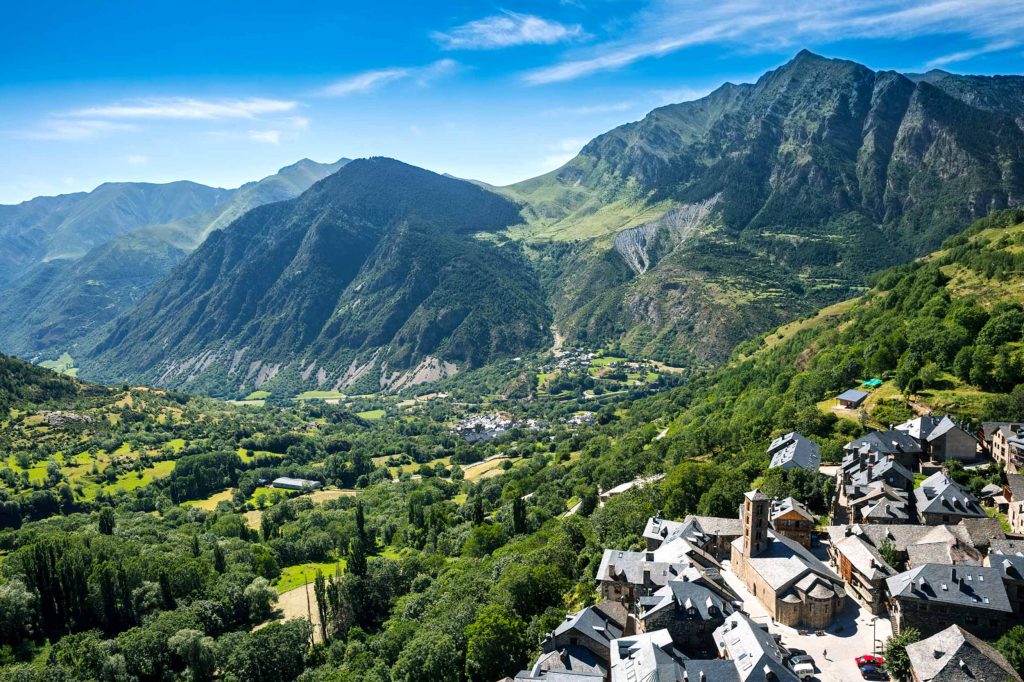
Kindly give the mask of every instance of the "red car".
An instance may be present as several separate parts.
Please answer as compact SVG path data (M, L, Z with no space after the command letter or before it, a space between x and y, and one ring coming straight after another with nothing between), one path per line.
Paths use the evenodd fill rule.
M859 669L865 666L874 666L876 667L884 665L885 662L883 657L872 655L863 655L854 659Z

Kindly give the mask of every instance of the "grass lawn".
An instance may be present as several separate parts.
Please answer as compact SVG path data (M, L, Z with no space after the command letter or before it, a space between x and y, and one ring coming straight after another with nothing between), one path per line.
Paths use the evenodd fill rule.
M257 497L262 495L265 496L268 506L273 503L274 497L283 496L282 499L289 497L298 491L288 491L283 489L279 489L261 486L256 488L248 500L248 502L255 505Z
M357 416L363 419L370 420L378 420L384 417L386 413L385 409L375 409L357 413Z
M247 450L243 448L238 448L237 453L239 457L244 463L248 463L254 459L261 456L265 457L282 458L284 455L267 451L253 451L253 456L250 457Z
M269 391L258 390L252 392L245 397L244 400L247 401L265 400L267 398L271 396Z
M345 560L341 558L338 562L309 563L283 568L281 575L273 585L276 591L280 594L313 582L318 569L326 576L334 575L339 562L343 573L345 568Z

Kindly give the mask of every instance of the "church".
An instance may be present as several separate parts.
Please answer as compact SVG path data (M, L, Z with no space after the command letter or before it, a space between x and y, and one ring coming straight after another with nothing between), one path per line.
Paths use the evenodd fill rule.
M731 548L731 569L777 622L790 626L803 626L815 629L827 628L845 606L846 594L841 578L800 543L776 533L771 527L771 500L758 489L745 494L740 512L743 532L742 536L733 541Z

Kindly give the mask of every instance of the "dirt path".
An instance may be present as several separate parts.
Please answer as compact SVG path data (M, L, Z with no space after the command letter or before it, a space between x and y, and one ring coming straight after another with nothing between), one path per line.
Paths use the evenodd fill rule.
M555 353L559 352L562 348L565 340L563 335L562 335L554 324L550 328L553 335L553 343L550 352Z
M322 634L319 626L320 622L315 595L312 582L307 585L290 590L281 594L278 601L278 608L282 613L284 619L306 619L312 622L314 642L322 642Z

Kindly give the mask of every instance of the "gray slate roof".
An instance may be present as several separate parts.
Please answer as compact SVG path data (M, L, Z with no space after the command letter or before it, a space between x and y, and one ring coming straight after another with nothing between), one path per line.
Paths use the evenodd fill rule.
M914 492L916 507L919 514L936 514L965 517L982 517L987 515L973 496L944 473L940 471L925 479Z
M868 395L868 393L854 389L850 389L845 391L837 396L837 400L847 401L857 403L863 401Z
M812 522L816 522L816 518L799 502L790 496L782 500L774 500L771 506L771 520L773 521L783 515L793 512L797 513L807 520Z
M1001 653L988 644L956 625L952 626L928 638L907 646L906 650L916 680L923 682L1021 682L1021 678Z
M892 430L872 432L861 438L853 441L846 446L847 449L860 449L866 446L869 450L885 454L913 453L918 454L922 452L921 443L903 431L892 429Z
M926 564L887 579L887 589L894 598L950 604L994 611L1011 612L1012 610L999 569L995 568L974 566L956 566L937 564Z
M723 625L714 631L714 639L721 655L725 658L731 659L742 682L763 682L772 679L782 682L789 682L797 680L796 675L783 664L783 656L773 636L753 622L746 614L738 612L729 616Z
M687 612L691 608L696 609L696 614L702 621L717 618L731 610L728 603L717 594L703 585L683 580L672 580L664 587L659 589L650 600L650 604L640 616L641 620L645 620L650 616L667 609L679 608Z
M785 469L800 468L817 471L821 463L819 445L796 432L792 432L775 439L768 448L768 454L771 458L769 468L780 467Z

